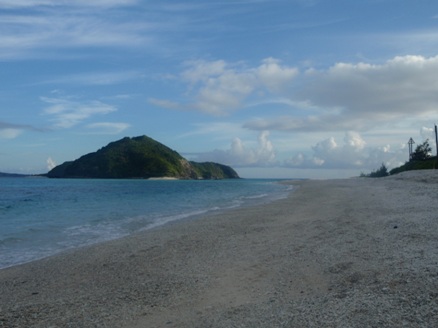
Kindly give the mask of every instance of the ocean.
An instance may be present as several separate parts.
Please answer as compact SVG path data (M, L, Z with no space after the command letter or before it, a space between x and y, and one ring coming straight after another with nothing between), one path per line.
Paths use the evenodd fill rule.
M166 223L212 212L223 211L239 207L266 203L286 197L292 187L280 184L278 180L253 179L211 180L106 180L84 179L14 178L0 178L0 269L46 257L63 251L129 235L139 231L152 228Z

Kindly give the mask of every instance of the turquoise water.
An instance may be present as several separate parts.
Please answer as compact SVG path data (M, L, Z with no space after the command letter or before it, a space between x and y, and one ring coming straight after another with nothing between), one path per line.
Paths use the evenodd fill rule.
M291 187L279 184L277 180L244 179L240 180L203 180L199 181L187 180L102 180L23 178L0 178L0 269L52 255L61 251L121 237L173 221L211 212L263 203L286 197Z

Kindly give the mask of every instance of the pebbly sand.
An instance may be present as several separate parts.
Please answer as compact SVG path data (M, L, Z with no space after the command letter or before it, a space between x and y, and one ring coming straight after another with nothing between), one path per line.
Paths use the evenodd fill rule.
M289 198L267 205L236 210L216 215L173 223L126 238L89 247L15 267L0 270L0 327L436 327L438 320L438 171L415 171L378 179L357 178L353 179L293 182L297 187Z

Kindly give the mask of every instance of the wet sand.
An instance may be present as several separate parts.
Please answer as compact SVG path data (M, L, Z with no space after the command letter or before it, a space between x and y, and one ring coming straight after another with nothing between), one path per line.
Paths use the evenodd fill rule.
M438 321L438 171L415 171L378 179L357 178L351 179L290 182L297 187L288 198L266 205L234 210L219 214L176 222L125 238L88 247L0 271L0 327L403 327L433 327Z

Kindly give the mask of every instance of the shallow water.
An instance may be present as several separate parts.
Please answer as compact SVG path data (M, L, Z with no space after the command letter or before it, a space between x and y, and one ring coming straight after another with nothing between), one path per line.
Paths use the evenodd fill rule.
M0 269L48 256L64 250L125 236L138 231L151 228L168 222L206 213L267 202L286 197L291 186L280 185L277 180L242 179L236 180L110 180L26 178L1 178L0 183Z

